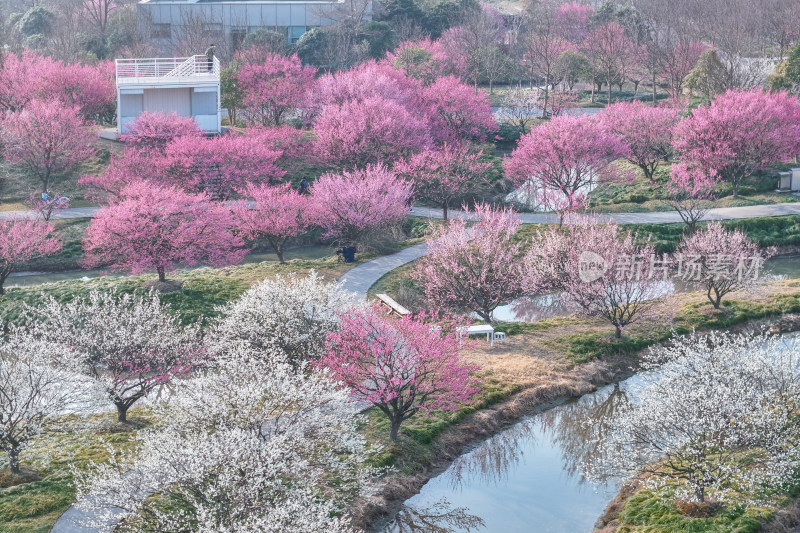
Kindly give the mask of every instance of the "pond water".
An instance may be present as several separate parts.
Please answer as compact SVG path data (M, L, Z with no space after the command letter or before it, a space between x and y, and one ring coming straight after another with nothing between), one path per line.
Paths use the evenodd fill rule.
M532 322L558 316L567 316L572 313L555 294L545 294L531 297L522 297L508 304L500 306L494 311L494 318L499 321L510 322ZM764 268L768 275L768 279L778 280L783 279L795 279L800 278L800 256L795 255L772 258L765 262ZM696 287L678 281L676 282L666 281L664 285L664 293L675 292L679 293L697 291Z
M12 273L6 281L5 287L22 287L66 280L87 280L109 275L115 276L106 269L86 269L57 272L26 272ZM329 246L317 245L311 245L288 249L284 254L285 260L298 259L319 259L332 255L333 251ZM256 263L268 261L276 262L278 258L273 252L259 251L247 255L242 263Z
M580 465L601 453L597 444L608 431L620 407L636 400L638 388L659 375L657 370L635 375L617 384L604 387L577 400L565 402L526 417L460 456L443 472L426 483L420 493L407 500L392 522L384 529L384 533L428 532L453 533L469 532L538 533L588 533L621 486L622 479L607 479L602 482L584 478Z

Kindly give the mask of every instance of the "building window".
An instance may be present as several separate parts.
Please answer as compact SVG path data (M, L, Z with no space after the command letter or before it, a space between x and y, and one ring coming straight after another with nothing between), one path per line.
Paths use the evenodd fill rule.
M171 24L167 23L156 23L152 25L152 38L162 38L167 39L171 38Z
M207 33L209 37L221 38L223 34L223 27L222 23L203 23L203 30Z
M290 44L296 44L300 38L306 31L306 26L288 26L288 38Z

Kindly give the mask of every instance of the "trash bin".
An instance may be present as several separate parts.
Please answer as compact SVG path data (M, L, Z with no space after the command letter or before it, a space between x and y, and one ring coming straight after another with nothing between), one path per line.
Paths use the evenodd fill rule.
M347 246L342 248L342 255L345 263L350 263L354 262L355 255L356 251L356 248L352 246Z

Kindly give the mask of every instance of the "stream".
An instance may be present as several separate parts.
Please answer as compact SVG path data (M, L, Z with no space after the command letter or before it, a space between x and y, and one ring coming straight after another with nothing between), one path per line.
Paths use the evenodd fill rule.
M590 533L597 520L620 489L623 479L612 479L601 482L583 478L580 464L601 452L596 444L608 431L619 407L636 398L636 389L652 378L658 378L659 370L636 374L617 384L605 386L576 400L567 401L522 418L519 422L506 428L459 457L444 471L426 483L420 493L408 499L390 524L384 529L384 533L430 532L445 533L477 532L530 533Z

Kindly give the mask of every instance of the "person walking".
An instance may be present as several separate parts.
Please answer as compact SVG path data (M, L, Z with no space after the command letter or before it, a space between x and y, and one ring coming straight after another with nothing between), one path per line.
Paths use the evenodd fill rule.
M300 181L298 189L298 193L302 195L307 194L309 187L309 182L304 178Z
M215 44L211 43L205 52L205 56L207 57L207 71L212 73L215 54Z

